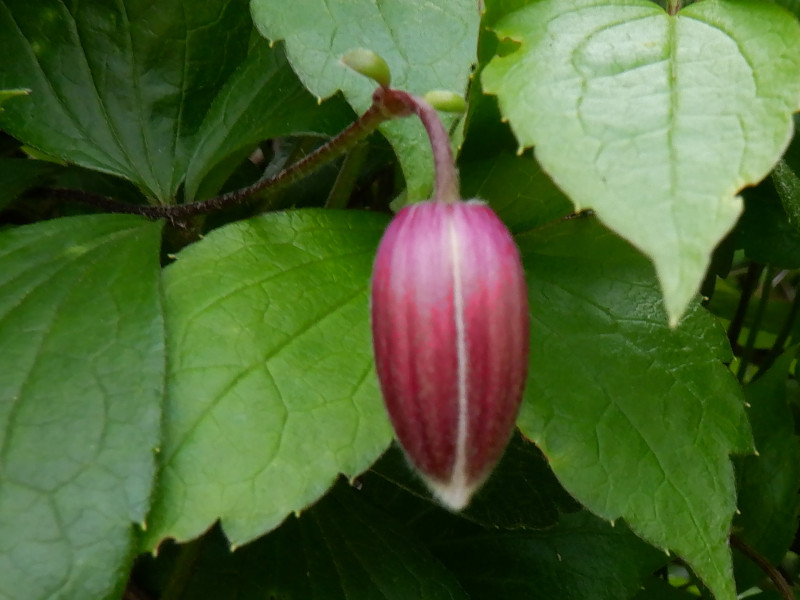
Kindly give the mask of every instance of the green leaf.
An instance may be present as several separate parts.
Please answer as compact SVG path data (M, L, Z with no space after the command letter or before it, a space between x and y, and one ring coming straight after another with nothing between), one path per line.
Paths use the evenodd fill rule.
M0 209L2 209L28 189L44 183L46 179L56 168L53 164L41 161L18 158L0 158Z
M502 459L485 485L481 488L465 510L459 513L460 517L489 528L518 529L546 529L557 524L560 511L568 512L577 510L581 507L566 493L554 476L540 450L517 433L511 440ZM398 497L398 490L403 490L438 506L438 502L432 499L429 491L409 465L402 452L397 446L393 446L370 470L359 479L375 501L395 514L408 509L405 494L397 499L397 504L393 503L393 497Z
M472 598L502 598L506 600L617 600L629 597L639 589L641 579L668 560L665 554L649 546L631 533L622 522L614 526L583 511L562 516L559 525L545 532L500 532L469 527L462 528L446 539L430 543L431 552L454 572Z
M0 372L0 599L104 599L120 595L136 548L132 524L144 521L156 466L152 450L158 445L164 377L164 338L158 285L160 226L137 217L104 215L61 219L4 231L0 236L0 345L3 349L3 368Z
M391 436L374 373L368 319L368 287L374 253L386 223L386 216L364 213L311 210L267 215L221 228L179 254L176 262L164 271L164 287L168 350L167 404L159 486L144 543L151 549L165 536L185 540L199 535L219 518L232 544L240 545L277 526L291 512L303 509L327 491L339 472L352 476L366 469L390 443Z
M800 179L793 170L784 160L780 160L776 166L772 174L772 179L776 190L781 200L789 222L800 235Z
M519 51L492 60L481 77L485 90L498 96L501 112L509 120L521 146L534 146L538 160L579 209L593 207L604 223L653 259L661 286L670 323L674 326L687 308L702 282L712 250L738 219L742 207L736 191L763 178L780 157L792 135L791 114L798 109L800 96L800 25L787 12L769 2L742 0L709 0L689 5L673 18L648 0L542 0L504 17L495 27L499 35L520 42Z
M522 232L545 224L565 216L571 212L572 208L569 201L531 156L516 156L506 151L500 150L488 156L461 162L462 191L466 197L476 197L489 201L492 207L513 232Z
M372 506L345 484L339 484L334 490L299 518L291 517L277 530L232 553L218 530L214 530L204 540L180 598L213 598L221 600L261 600L268 598L287 600L410 600L467 600L456 578L416 539L386 513ZM169 546L163 559L159 553L158 561L170 562ZM164 567L157 563L149 565L151 572Z
M686 560L720 600L735 599L728 536L735 507L734 475L728 454L752 451L752 440L739 385L723 363L731 358L724 332L704 310L694 305L677 329L670 329L661 317L661 295L649 264L628 245L602 228L594 219L580 218L517 237L530 278L529 292L532 318L530 374L519 424L523 433L539 444L561 484L580 502L604 519L624 518L634 532L658 547L673 550Z
M246 54L251 27L246 0L234 0L221 4L215 0L122 0L118 2L68 2L61 0L1 0L0 9L0 86L29 87L32 91L30 101L11 104L0 117L0 126L23 142L68 161L127 178L137 184L145 194L165 203L171 201L182 181L195 136L217 91Z
M295 133L332 135L348 126L356 118L348 106L339 98L334 98L320 106L313 96L307 92L292 70L281 47L271 48L265 40L258 38L248 57L230 78L215 99L198 134L197 147L188 167L185 194L187 200L202 199L214 195L237 166L260 141Z
M274 42L283 38L289 60L306 87L318 97L325 98L340 90L359 114L370 106L375 83L338 63L346 52L362 47L375 52L386 60L391 70L393 86L419 95L435 89L465 91L469 80L471 66L475 62L480 13L474 0L451 0L445 4L399 0L354 3L347 0L299 0L289 3L282 0L251 0L251 8L256 26L263 35ZM393 146L401 162L411 201L429 196L433 180L432 153L423 128L417 119L404 119L384 124L381 129ZM456 122L457 116L442 114L442 118L447 128Z
M736 230L736 246L743 248L747 257L755 261L781 268L794 269L800 267L800 231L788 220L786 210L782 205L780 196L776 190L782 185L778 180L779 176L773 174L773 178L765 180L757 186L744 192L745 210Z
M739 513L733 521L740 537L773 564L779 564L794 538L800 504L797 491L800 486L800 441L796 435L793 416L787 402L786 381L790 366L797 356L794 350L782 355L767 373L745 388L746 397L750 406L749 415L758 455L737 459L738 499ZM750 577L747 583L756 583L763 573L743 557L737 566L747 565Z

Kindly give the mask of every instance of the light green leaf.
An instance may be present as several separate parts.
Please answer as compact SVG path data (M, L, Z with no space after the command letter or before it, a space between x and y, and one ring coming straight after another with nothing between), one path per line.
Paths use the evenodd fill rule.
M386 223L386 216L363 213L311 210L267 215L221 228L179 254L177 262L166 269L164 279L168 353L167 405L159 487L144 542L152 549L164 536L185 540L204 532L219 517L231 543L238 545L258 537L278 525L291 512L303 509L327 491L339 472L352 476L367 468L390 443L391 433L374 376L368 317L368 287L374 253Z
M532 319L530 372L519 427L542 448L560 482L574 497L597 515L611 520L623 517L634 532L658 547L670 549L686 560L720 600L734 600L735 593L727 538L736 506L733 469L728 454L752 451L752 440L739 385L723 363L731 358L725 334L706 311L694 305L678 328L670 329L661 317L659 286L646 259L590 218L580 218L517 237L530 278L529 290Z
M160 226L137 217L104 215L55 220L5 231L0 234L0 345L4 362L0 375L0 596L3 600L100 599L120 596L135 550L133 525L145 519L155 468L154 451L160 436L160 406L164 382L164 336L158 285Z
M273 41L284 39L289 60L308 89L319 98L326 98L341 89L350 104L361 114L369 107L375 82L341 65L339 61L346 52L359 48L372 50L386 60L391 70L393 86L420 95L435 89L466 91L472 64L475 63L480 14L475 0L452 0L446 3L419 2L412 0L353 2L346 0L298 0L288 3L283 0L251 0L251 8L256 26L263 35ZM411 201L429 196L433 178L432 155L423 127L416 119L403 119L383 125L381 129L390 141L401 162ZM441 114L447 127L455 123L457 116Z
M214 529L203 541L197 559L181 594L182 598L213 598L217 600L262 600L266 598L286 600L467 600L466 596L454 575L432 556L430 552L387 512L377 509L362 499L360 494L341 482L320 502L298 517L290 517L279 529L232 553L220 532ZM165 554L147 566L152 578L157 579L159 570L170 567L175 549L167 546Z
M334 135L355 120L355 115L340 98L332 98L321 107L302 85L288 63L281 47L270 48L266 40L258 39L247 58L230 78L215 99L198 134L197 146L188 167L185 194L187 200L207 198L218 192L225 180L261 140L297 133Z
M648 255L655 264L671 325L675 325L699 288L714 247L736 222L743 204L736 194L742 187L760 181L780 157L792 135L791 114L800 107L800 25L787 12L769 2L745 0L708 0L690 5L673 18L648 0L542 0L506 16L496 26L497 35L519 41L521 48L507 56L493 59L482 75L484 90L497 95L503 115L508 118L521 146L534 146L538 160L579 209L593 207L602 221Z

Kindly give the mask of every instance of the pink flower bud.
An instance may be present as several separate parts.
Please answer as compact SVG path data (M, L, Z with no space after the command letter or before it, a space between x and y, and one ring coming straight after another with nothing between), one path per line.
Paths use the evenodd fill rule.
M525 278L518 251L508 230L490 208L480 201L452 202L430 201L408 206L399 212L386 231L377 252L372 279L372 331L377 370L387 409L398 439L412 463L441 502L456 511L464 507L498 462L514 428L526 377L528 358L529 320Z

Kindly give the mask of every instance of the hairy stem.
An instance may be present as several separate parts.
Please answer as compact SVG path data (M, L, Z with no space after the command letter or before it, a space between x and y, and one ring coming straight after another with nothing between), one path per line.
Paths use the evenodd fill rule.
M761 569L771 580L781 595L786 600L794 600L794 595L790 586L779 570L772 565L768 560L736 535L732 534L730 537L731 546L738 550Z
M454 202L460 200L458 174L454 164L449 136L435 110L423 99L403 91L381 86L375 91L371 107L355 122L327 143L274 176L262 179L249 186L220 195L204 201L174 206L144 206L125 203L103 196L80 190L56 189L46 191L51 197L81 202L108 212L136 214L152 219L166 218L175 223L180 224L195 216L242 204L250 200L254 194L264 191L276 192L289 186L353 148L377 129L379 125L389 120L416 114L422 122L428 134L433 151L436 177L434 198L447 202Z
M225 208L230 208L244 203L257 193L268 189L272 192L285 188L308 175L318 168L349 150L376 130L380 124L395 117L409 114L403 107L388 105L377 97L370 108L355 122L326 144L299 161L272 177L260 180L249 186L214 197L204 201L174 206L150 206L130 204L81 190L61 189L45 190L50 197L84 203L107 212L117 213L136 214L152 219L166 218L172 221L184 221L192 217Z

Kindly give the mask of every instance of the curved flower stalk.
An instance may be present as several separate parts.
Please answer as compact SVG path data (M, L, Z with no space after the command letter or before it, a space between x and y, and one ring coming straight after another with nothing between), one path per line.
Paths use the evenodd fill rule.
M378 248L373 271L371 303L372 332L377 371L387 409L397 437L408 458L440 501L455 511L464 508L498 462L513 432L527 373L529 338L529 317L525 278L518 250L507 228L487 205L479 200L462 201L448 135L434 108L424 99L390 87L390 68L378 55L364 48L344 55L343 63L381 84L373 96L373 106L382 114L398 117L416 114L425 127L433 150L435 173L434 199L403 208L390 224ZM464 110L463 98L451 92L435 91L426 95L442 110Z

